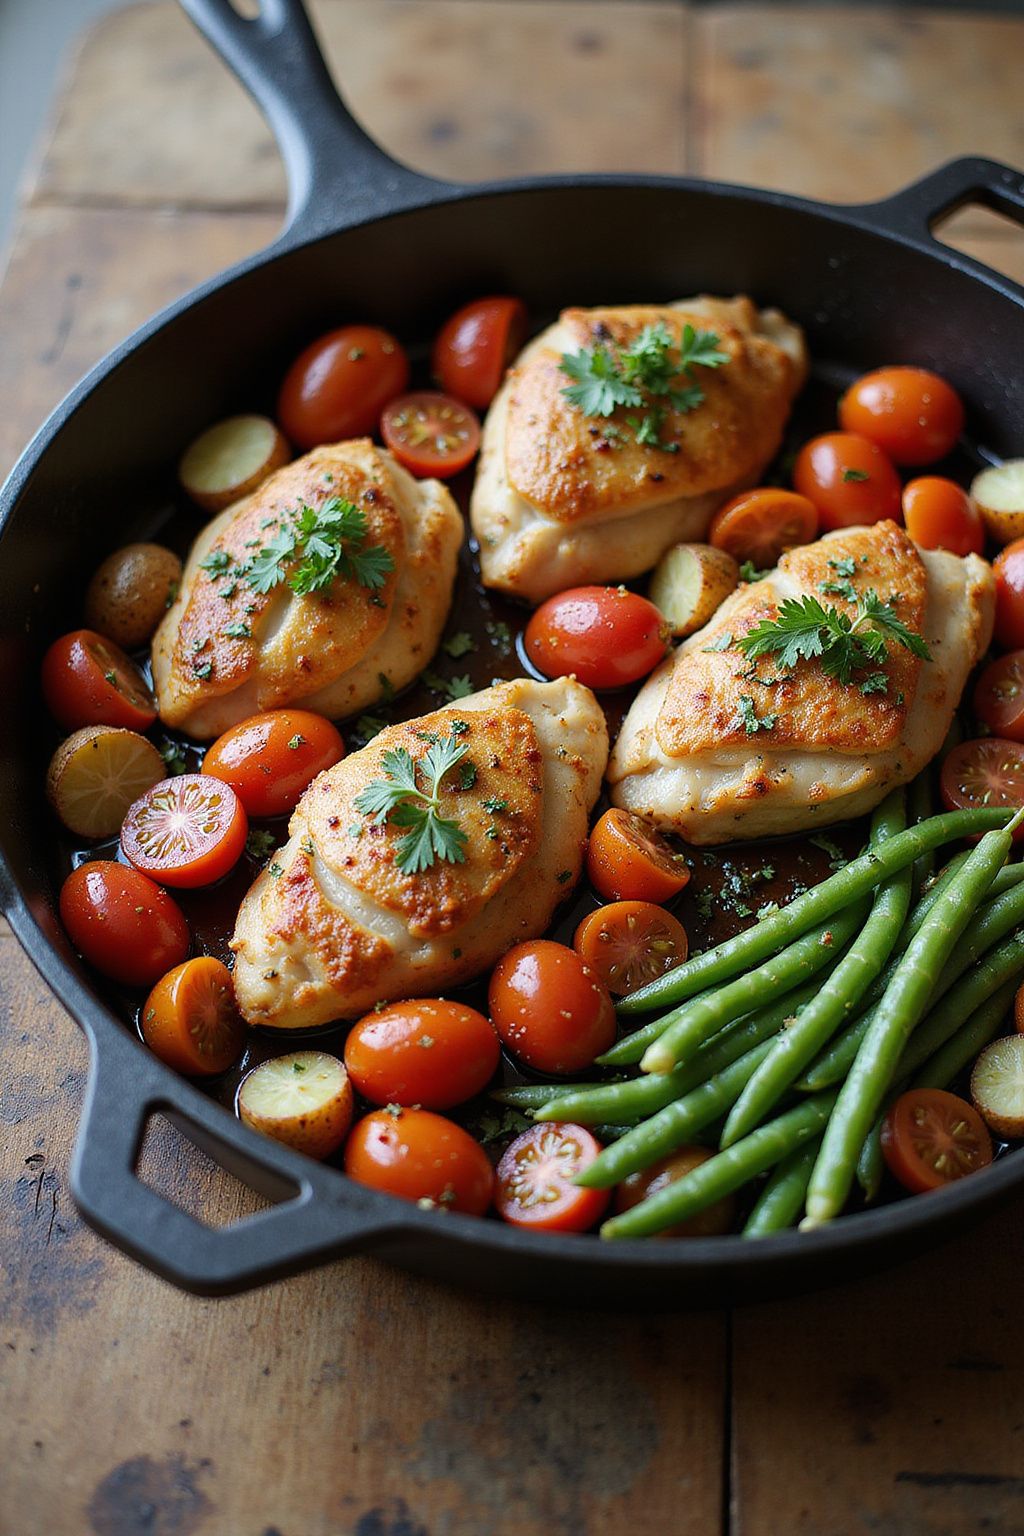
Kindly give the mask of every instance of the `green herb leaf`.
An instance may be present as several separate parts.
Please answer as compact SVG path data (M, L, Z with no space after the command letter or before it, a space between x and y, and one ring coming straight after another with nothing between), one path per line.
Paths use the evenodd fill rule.
M570 403L577 406L588 417L609 417L618 406L639 407L644 401L638 388L626 381L612 352L606 346L600 345L592 349L582 349L575 353L562 353L560 365L561 370L576 382L563 388L562 393Z
M221 574L226 571L230 563L230 557L226 550L220 549L214 549L199 564L199 568L211 574Z
M251 638L251 628L244 622L239 621L225 627L222 633L225 637L232 638Z
M772 573L769 569L758 569L750 559L740 565L739 574L742 581L752 584L763 579Z
M870 477L868 473L864 471L854 468L848 467L842 471L842 479L844 483L858 483L868 481Z
M850 684L856 671L870 666L875 670L888 659L887 635L920 659L931 659L925 639L902 623L891 603L883 603L871 589L858 599L856 616L853 620L833 607L824 607L814 596L783 600L775 620L763 620L735 643L751 659L769 653L777 655L779 667L790 672L800 660L820 659L823 671L845 685Z
M777 723L777 715L770 713L760 717L757 715L752 697L748 696L740 696L738 703L738 721L743 724L746 734L751 736L759 731L771 731Z
M707 653L723 652L731 647L733 643L733 637L731 632L724 632L706 646L701 649Z
M245 851L251 857L261 863L267 859L276 846L276 840L274 834L269 831L260 829L251 829L246 837Z
M415 874L430 867L438 860L454 863L464 862L467 837L455 821L442 817L439 804L440 786L445 776L466 754L468 748L452 730L448 737L434 742L417 764L404 747L385 752L381 762L384 777L366 786L354 800L355 808L380 823L386 822L407 830L396 846L395 863L403 873ZM419 788L418 774L427 782L428 789Z
M457 659L476 650L476 644L469 632L459 631L450 637L442 643L442 648L452 659Z
M856 560L853 556L836 559L829 558L827 562L830 569L834 570L839 577L850 578L856 574L857 566Z

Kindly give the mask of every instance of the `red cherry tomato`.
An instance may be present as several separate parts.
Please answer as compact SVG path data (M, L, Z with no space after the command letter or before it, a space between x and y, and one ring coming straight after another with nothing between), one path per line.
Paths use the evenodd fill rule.
M551 941L541 940L515 945L494 968L489 987L489 1014L500 1039L517 1057L538 1071L554 1074L572 1073L587 1067L615 1041L615 1015L609 994L572 948Z
M140 1015L140 1029L146 1044L165 1063L185 1075L208 1076L225 1072L240 1055L248 1032L234 1000L232 977L224 964L209 955L186 960L163 976L150 993Z
M438 998L394 1003L366 1015L353 1026L345 1042L344 1063L355 1088L372 1103L422 1106L432 1110L448 1109L482 1092L495 1072L501 1054L498 1038L489 1021L473 1008Z
M459 401L446 394L424 391L400 396L388 405L381 418L381 434L387 447L399 462L415 475L444 479L453 476L469 464L479 450L480 426L475 414Z
M520 299L504 296L475 300L461 308L444 323L435 340L431 361L432 373L444 391L479 411L488 407L502 380L505 371L522 347L527 327L526 305Z
M947 809L994 807L1004 806L1016 809L1024 804L1024 745L997 737L988 737L962 743L951 750L943 761L940 773L940 790ZM1024 841L1024 827L1014 834L1014 841Z
M71 731L88 725L103 724L144 732L156 719L155 701L141 674L129 658L116 644L93 631L81 629L61 637L49 647L42 662L42 689L47 708L60 724Z
M64 881L59 898L60 917L73 944L90 964L107 976L127 986L150 987L165 971L184 960L189 950L189 931L185 918L173 899L142 873L115 862L96 860L77 867Z
M580 1188L572 1182L575 1175L592 1165L602 1148L587 1128L570 1123L548 1122L537 1124L511 1142L497 1166L495 1204L501 1218L513 1225L551 1232L582 1232L594 1225L606 1209L610 1196L610 1190Z
M282 709L255 715L232 727L214 742L205 755L201 771L231 786L249 817L273 817L288 814L317 775L342 759L345 750L342 737L334 726L324 718L309 711Z
M401 1109L373 1111L355 1125L345 1146L344 1165L347 1175L357 1182L410 1201L430 1201L446 1209L482 1216L491 1202L495 1173L484 1150L465 1130L444 1117L425 1110Z
M817 507L823 531L899 518L901 501L900 480L891 462L877 445L864 437L849 433L829 433L811 440L798 454L793 471L793 486Z
M985 726L996 736L1024 743L1024 650L1015 650L991 662L980 675L974 692L973 705L975 713Z
M525 649L531 661L546 677L575 675L580 683L595 689L612 689L630 685L648 674L667 653L666 630L661 613L649 600L622 587L587 586L568 590L547 600L531 616L525 632Z
M365 325L351 325L326 333L308 346L289 368L280 390L277 415L285 436L301 449L373 433L384 405L407 388L410 372L408 357L399 342L385 330Z
M993 1151L991 1138L982 1118L968 1102L951 1093L939 1089L917 1088L902 1094L889 1109L882 1122L882 1150L889 1169L904 1187L914 1193L931 1191L961 1178L993 1162Z
M905 486L902 497L902 509L908 534L922 548L935 550L941 549L962 557L972 553L983 554L985 540L984 527L979 513L970 496L955 482L941 477L929 476L914 479Z
M993 571L996 582L995 637L1001 646L1008 649L1024 647L1024 538L1010 542L993 561Z
M615 1211L620 1214L681 1179L714 1155L708 1148L690 1146L682 1148L648 1168L628 1176L615 1190ZM689 1219L667 1228L657 1234L657 1238L718 1236L732 1231L735 1220L736 1203L734 1195L728 1195Z
M234 866L244 849L248 828L246 813L231 786L204 774L185 774L159 782L131 805L121 828L121 851L132 865L168 885L185 888L201 887L221 878Z
M771 569L786 550L814 541L818 530L818 514L815 505L803 495L782 489L766 487L746 491L730 500L715 515L709 528L708 542L729 554L740 564L749 561L758 569Z
M645 901L616 901L589 914L577 927L573 941L574 949L609 991L618 995L628 995L684 962L688 952L688 937L681 923L672 915L653 903Z
M587 875L594 888L607 900L630 900L663 903L683 889L690 879L690 870L683 854L677 853L659 833L641 818L621 808L612 808L601 816L592 831L587 852Z
M911 466L930 464L942 458L952 450L963 428L964 412L959 396L945 380L930 371L913 367L893 366L868 373L854 383L840 402L839 419L844 431L859 434L875 443L897 464Z

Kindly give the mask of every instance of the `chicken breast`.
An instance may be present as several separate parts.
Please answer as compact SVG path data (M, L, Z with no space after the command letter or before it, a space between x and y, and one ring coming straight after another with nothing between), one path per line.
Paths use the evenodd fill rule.
M686 641L645 683L626 717L608 768L612 800L694 843L703 844L813 829L867 812L893 787L909 781L940 749L970 671L991 641L995 588L990 567L982 559L917 549L902 529L886 521L867 528L845 529L785 555L771 576L741 588L720 607L710 624ZM892 606L900 621L925 639L932 659L924 661L888 637L888 658L845 683L825 673L819 659L799 659L792 670L780 669L773 654L753 663L732 642L765 619L775 620L783 600L810 595L854 619L859 606L842 593L846 582L856 596L872 589Z
M544 933L557 906L579 877L587 837L588 817L599 793L609 747L604 717L592 693L569 678L542 684L522 678L481 691L444 710L389 728L314 781L291 816L288 842L249 891L240 909L233 938L235 996L249 1024L293 1030L358 1016L382 1000L441 992L488 969L512 944ZM419 764L433 743L454 738L466 752L440 781L440 813L464 834L463 863L436 861L417 873L402 873L395 856L409 829L368 815L355 804L362 790L386 778L400 748Z
M366 708L390 689L401 689L417 675L436 649L450 605L464 522L446 487L434 480L417 481L367 438L318 448L271 475L258 490L215 517L196 540L185 567L180 592L153 638L153 674L160 715L164 723L200 739L213 737L256 711L297 704L335 719ZM351 504L365 520L365 534L347 549L386 552L382 585L369 585L344 565L325 588L296 596L285 578L295 571L303 546L279 562L278 581L267 588L258 575L278 540L302 535L297 520L304 508L320 513L333 502Z
M792 400L808 371L802 331L775 310L759 311L747 297L730 300L701 297L666 305L569 310L527 346L498 392L486 418L470 513L485 584L535 602L576 583L627 579L651 567L673 542L703 539L714 510L733 493L755 481L778 449ZM647 325L663 324L677 347L687 323L699 331L713 331L729 363L713 369L694 367L693 377L679 382L700 385L704 402L688 411L666 408L659 436L670 448L637 444L629 407L619 407L610 419L590 417L564 397L571 380L560 366L562 354L609 344L626 347Z

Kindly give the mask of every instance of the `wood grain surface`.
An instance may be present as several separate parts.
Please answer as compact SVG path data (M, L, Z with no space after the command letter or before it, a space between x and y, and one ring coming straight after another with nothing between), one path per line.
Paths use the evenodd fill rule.
M67 1199L67 1169L87 1068L85 1043L8 935L0 935L0 1037L6 1069L0 1094L0 1536L620 1536L632 1527L684 1536L729 1530L747 1536L943 1536L1024 1531L1024 1343L1017 1316L1024 1249L1019 1213L1009 1212L952 1248L856 1287L733 1314L638 1318L574 1309L503 1305L408 1278L373 1261L352 1260L236 1300L204 1301L180 1295L110 1249L83 1226ZM1020 81L1024 20L884 10L620 3L616 0L320 0L313 8L337 76L366 126L392 151L424 170L463 179L552 170L686 170L848 200L877 197L955 153L980 152L1024 164ZM254 109L169 2L119 12L86 37L70 69L0 286L0 463L6 469L47 411L92 362L151 311L272 237L284 194L276 152ZM234 1220L251 1198L163 1125L146 1142L145 1176L210 1221ZM1022 233L967 210L945 234L999 268L1024 277Z

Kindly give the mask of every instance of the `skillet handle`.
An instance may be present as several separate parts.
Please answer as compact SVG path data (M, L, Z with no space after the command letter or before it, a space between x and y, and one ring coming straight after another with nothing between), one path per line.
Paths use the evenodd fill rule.
M870 216L872 222L890 232L916 239L931 237L934 226L960 208L972 204L988 207L1024 227L1024 173L997 162L978 157L967 157L950 162L880 202L850 210Z

